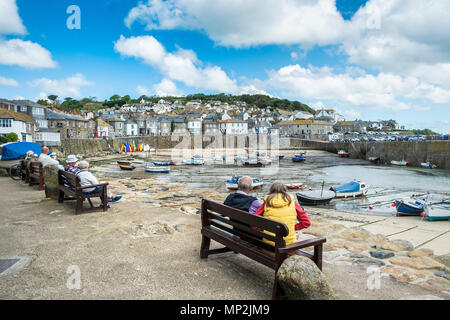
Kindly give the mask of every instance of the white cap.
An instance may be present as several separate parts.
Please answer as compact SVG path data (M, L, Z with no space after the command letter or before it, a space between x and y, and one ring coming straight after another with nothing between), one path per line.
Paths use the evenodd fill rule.
M77 162L78 160L78 158L74 155L69 155L67 158L66 162L69 163Z

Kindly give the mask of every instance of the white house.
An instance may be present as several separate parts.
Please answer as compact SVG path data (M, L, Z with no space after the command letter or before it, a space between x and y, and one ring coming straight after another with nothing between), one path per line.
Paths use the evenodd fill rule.
M187 121L187 126L189 131L193 134L201 134L202 132L202 119L200 118L188 118Z
M220 130L224 133L228 135L248 134L248 123L244 121L238 120L228 119L230 120L226 120L220 121Z
M132 120L128 120L125 125L125 128L126 136L137 136L138 134L138 126L136 122Z
M35 121L25 114L22 114L0 108L0 135L5 135L9 133L16 133L20 142L33 142L33 134Z

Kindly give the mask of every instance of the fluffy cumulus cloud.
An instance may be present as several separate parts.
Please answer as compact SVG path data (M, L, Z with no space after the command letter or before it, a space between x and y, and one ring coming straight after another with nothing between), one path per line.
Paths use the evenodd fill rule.
M0 0L0 34L17 34L22 35L26 33L26 29L22 22L22 21L18 13L18 8L15 0Z
M9 65L17 65L22 67L35 69L40 68L54 68L58 65L52 58L49 51L38 44L30 41L26 41L19 39L13 39L5 41L0 40L0 64Z
M18 82L16 80L9 78L7 78L0 76L0 85L9 86L17 87L18 86Z
M204 31L209 37L221 45L237 47L245 47L254 45L275 44L295 44L300 43L307 45L336 43L346 36L347 28L344 20L336 8L334 0L306 0L302 1L282 0L216 0L212 2L207 0L147 0L131 10L125 20L125 24L129 27L135 22L143 23L148 30L159 29L183 29Z
M269 72L268 84L281 91L286 95L292 97L301 97L309 99L321 99L331 101L337 101L348 105L382 109L401 110L415 109L422 110L428 106L416 105L414 99L425 99L430 103L450 103L450 90L445 90L432 84L421 82L413 77L402 77L394 74L380 73L376 75L368 74L353 76L346 73L340 74L335 74L332 69L327 67L317 68L311 66L305 68L297 64L288 66Z
M157 96L161 97L174 96L181 96L183 95L182 91L177 88L176 84L172 81L167 79L163 79L161 82L153 86L154 91L155 91Z
M93 85L94 83L85 79L85 77L81 74L75 74L74 76L63 79L59 79L53 80L45 78L42 78L34 80L29 83L30 86L37 87L41 88L43 91L63 97L79 98L82 96L81 91L81 87Z
M238 88L235 80L230 79L224 71L220 67L214 66L203 66L202 62L198 60L196 54L191 50L178 49L176 52L167 52L163 45L152 36L143 36L126 38L121 36L114 46L115 50L125 57L132 57L140 59L150 66L159 70L167 80L183 82L186 85L197 89L210 90L231 93L237 92Z

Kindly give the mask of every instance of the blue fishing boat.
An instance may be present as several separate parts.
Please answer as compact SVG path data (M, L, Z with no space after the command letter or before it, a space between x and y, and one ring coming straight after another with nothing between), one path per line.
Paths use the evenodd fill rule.
M432 163L428 161L424 163L421 163L421 168L428 169L433 169L437 168L437 166L432 164Z
M168 167L163 167L159 166L157 167L147 167L143 170L146 172L153 173L170 173L170 168Z
M424 212L426 203L425 201L418 199L408 199L406 200L396 200L395 203L396 208L397 212L397 216L419 216Z
M301 162L306 161L306 158L302 156L298 155L295 155L292 159L293 162Z
M171 161L167 161L161 162L155 161L152 163L156 166L168 166L173 165L175 164Z
M368 193L369 187L368 185L363 182L357 181L353 181L338 187L331 187L330 190L335 192L336 194L335 198L352 198L357 197L364 196Z
M281 155L278 155L279 160L280 160L284 159L284 155L283 154L279 154Z

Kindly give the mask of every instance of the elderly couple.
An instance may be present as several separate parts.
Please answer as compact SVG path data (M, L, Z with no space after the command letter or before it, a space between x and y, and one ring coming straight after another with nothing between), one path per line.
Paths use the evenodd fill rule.
M311 223L305 211L297 204L292 196L288 194L287 189L281 182L275 181L269 190L269 194L264 197L264 203L249 195L252 188L252 179L246 175L238 181L238 191L228 196L224 202L225 205L248 212L252 214L263 216L270 219L284 223L289 228L289 234L284 239L288 245L296 242L295 230L301 230L309 227Z
M66 167L63 169L67 172L77 175L80 179L80 184L83 188L83 186L96 185L100 183L95 176L89 171L89 163L86 161L80 161L77 167L76 163L79 159L74 155L69 155L66 160ZM111 202L116 202L121 199L121 195L113 196L110 190L107 189L108 202L113 203ZM90 188L84 189L83 193L88 194L95 193L101 191L103 187L98 187L94 188Z

